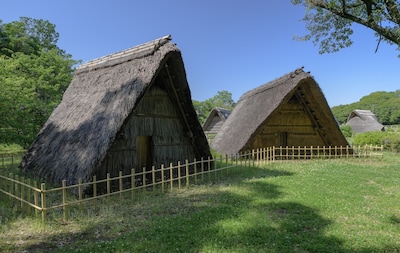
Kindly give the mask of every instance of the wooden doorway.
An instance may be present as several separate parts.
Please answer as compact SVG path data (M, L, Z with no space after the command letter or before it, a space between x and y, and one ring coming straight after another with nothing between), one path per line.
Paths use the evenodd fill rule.
M146 170L151 170L152 162L152 140L151 136L137 136L136 139L136 147L137 165L138 171L143 171L143 168L146 168Z
M286 147L288 143L287 141L288 137L288 133L286 132L279 132L279 145L277 146Z

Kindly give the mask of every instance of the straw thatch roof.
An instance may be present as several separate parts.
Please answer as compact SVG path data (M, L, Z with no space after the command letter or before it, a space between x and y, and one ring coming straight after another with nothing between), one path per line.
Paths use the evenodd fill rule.
M349 115L347 121L346 125L347 125L351 126L354 133L358 133L374 131L384 131L385 129L383 125L378 122L378 120L376 116L372 111L368 110L353 110Z
M268 83L250 91L242 95L231 114L215 137L211 147L217 151L224 154L233 154L248 151L252 149L274 146L314 146L347 145L348 143L339 128L324 96L318 85L310 74L305 72L300 68Z
M223 108L216 107L211 110L211 111L208 116L203 125L203 129L206 133L207 134L215 134L219 131L223 124L229 116L231 113L231 111L227 109Z
M57 185L63 180L67 180L67 184L75 184L80 177L84 182L91 181L93 175L106 167L105 157L117 157L113 154L126 152L123 145L128 147L139 130L143 131L142 135L159 135L151 141L158 142L156 149L174 153L167 145L180 146L182 142L190 144L184 147L185 151L192 150L194 154L188 154L198 158L211 156L208 143L203 132L192 103L190 90L187 82L185 69L180 51L175 44L170 43L170 35L162 38L113 54L91 61L78 67L70 85L63 95L62 101L49 118L23 158L21 165L23 171L29 172ZM151 107L155 109L151 112L147 113L150 107L142 103L140 111L138 107L143 99L157 84L153 96L148 96L152 101ZM129 130L123 131L125 126L134 124L139 120L141 125L137 127L130 140L123 134L129 134ZM117 161L124 165L122 160L132 160L131 153L126 153L130 155L120 155ZM167 122L172 126L168 129L156 122ZM174 159L174 154L164 154L163 160L169 158ZM150 113L159 115L155 121ZM108 152L113 144L113 153ZM167 136L161 136L168 130ZM170 160L161 162L178 162ZM166 104L158 105L165 100ZM115 145L118 140L121 145ZM166 107L171 108L168 112Z

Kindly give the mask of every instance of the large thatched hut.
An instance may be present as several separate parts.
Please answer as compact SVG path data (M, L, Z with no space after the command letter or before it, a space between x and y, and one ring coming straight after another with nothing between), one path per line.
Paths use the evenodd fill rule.
M378 120L376 116L372 111L368 110L353 110L349 115L347 121L346 125L347 125L351 126L352 130L352 132L356 134L358 133L374 131L383 131L386 129L385 128L382 124L378 122Z
M211 110L203 125L203 129L208 139L211 140L218 132L221 128L223 124L229 116L231 112L230 110L223 108L216 107Z
M85 182L91 181L94 174L99 179L105 178L107 173L117 177L119 171L130 174L132 167L139 171L144 167L166 165L189 159L211 156L209 146L193 105L180 50L170 42L170 35L114 54L91 61L78 67L70 85L64 94L62 101L49 118L23 158L21 166L23 171L29 172L57 185L65 179L68 184L76 184L80 178Z
M233 154L248 151L254 149L276 146L344 146L348 144L340 129L320 88L311 75L300 68L268 83L243 94L231 114L215 137L211 146L217 151L224 154Z

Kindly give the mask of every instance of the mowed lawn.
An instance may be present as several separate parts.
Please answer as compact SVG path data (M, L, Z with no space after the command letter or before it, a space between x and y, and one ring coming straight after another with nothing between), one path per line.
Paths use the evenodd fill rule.
M5 207L6 201L2 195L0 243L0 252L400 252L400 155L386 152L383 159L342 159L320 160L275 163L256 167L230 169L228 173L196 185L192 184L189 189L175 190L164 194L159 191L154 192L138 193L133 203L128 196L121 202L118 197L102 201L101 207L96 209L89 203L84 206L82 213L77 209L70 212L68 222L63 222L61 213L53 214L44 226L39 219L23 217L14 213L12 209Z

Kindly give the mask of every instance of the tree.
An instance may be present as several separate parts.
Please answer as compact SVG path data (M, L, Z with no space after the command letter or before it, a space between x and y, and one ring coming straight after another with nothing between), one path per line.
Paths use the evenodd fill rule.
M47 21L27 18L21 18L21 20L2 25L0 21L0 36L4 40L0 40L0 113L2 120L0 124L0 143L16 143L26 147L31 143L50 114L60 101L63 93L72 79L73 67L78 61L73 60L71 55L67 54L56 46L58 35L55 31L55 26Z
M379 122L385 125L395 125L400 124L400 90L397 90L393 92L388 92L382 91L374 92L366 96L362 97L359 101L346 105L341 105L332 107L332 111L335 117L340 124L346 123L347 118L352 111L356 109L369 110L373 111L377 117Z
M213 108L218 107L230 110L234 109L235 103L232 98L232 93L229 92L225 90L222 91L218 91L216 95L213 97L206 100L202 102L198 101L193 101L193 104L197 113L200 123L203 124L206 119Z
M309 40L313 38L314 45L319 45L319 53L325 53L336 52L343 48L351 46L353 42L350 37L353 33L352 24L357 23L373 30L377 38L377 43L376 52L381 41L397 45L400 51L400 6L398 0L291 0L294 5L302 4L306 7L307 11L303 19L306 23L306 27L310 33L297 39L302 40Z

